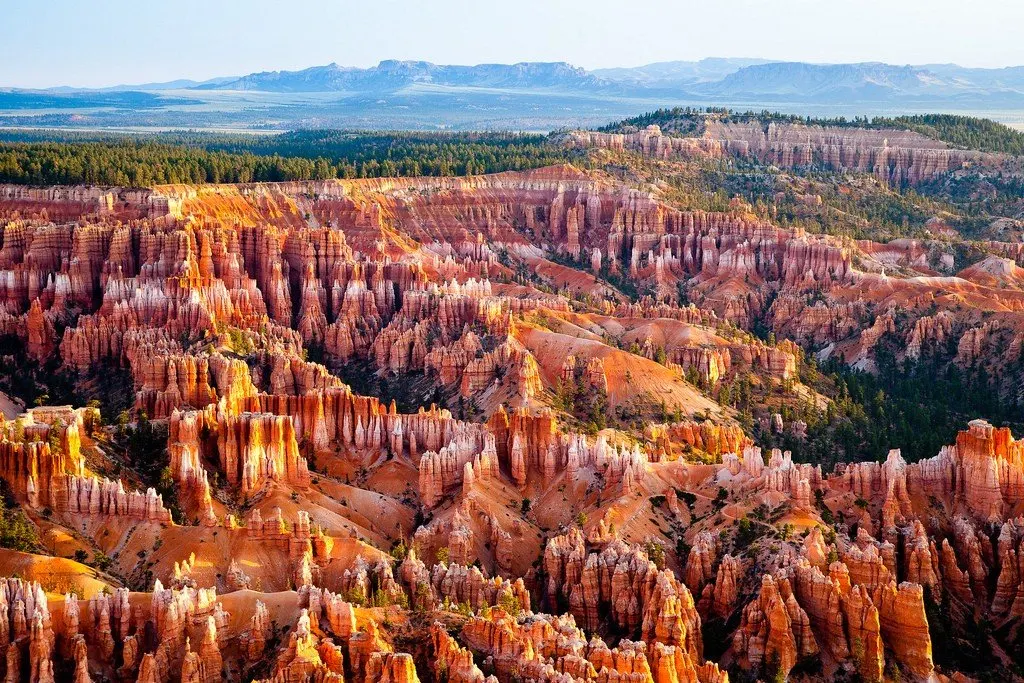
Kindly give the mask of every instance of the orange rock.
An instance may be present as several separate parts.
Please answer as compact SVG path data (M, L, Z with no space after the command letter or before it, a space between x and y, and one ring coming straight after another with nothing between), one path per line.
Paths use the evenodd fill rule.
M933 666L929 628L924 609L923 590L920 585L904 582L897 587L894 581L881 588L878 610L882 632L886 643L894 652L897 660L906 667L915 677L926 678L933 672Z
M766 574L763 578L759 597L744 608L742 621L733 638L733 650L742 656L748 667L757 668L772 662L783 675L787 675L800 658L815 655L818 651L807 613L799 606L785 578L777 582L772 576Z
M879 612L865 589L855 584L844 597L842 604L847 626L847 634L850 655L854 660L858 672L865 681L881 681L884 668L884 649Z
M411 655L404 653L387 653L375 652L371 656L367 665L366 680L384 683L414 683L419 681Z

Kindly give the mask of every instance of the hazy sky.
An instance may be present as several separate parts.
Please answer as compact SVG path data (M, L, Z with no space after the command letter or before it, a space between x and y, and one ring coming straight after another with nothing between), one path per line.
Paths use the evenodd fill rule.
M4 0L0 20L0 87L93 86L243 74L261 70L296 69L329 62L366 67L388 58L463 64L526 61L567 61L589 68L719 56L740 56L823 62L878 61L897 63L956 62L966 66L1024 65L1024 3L1020 0L455 0L175 0Z

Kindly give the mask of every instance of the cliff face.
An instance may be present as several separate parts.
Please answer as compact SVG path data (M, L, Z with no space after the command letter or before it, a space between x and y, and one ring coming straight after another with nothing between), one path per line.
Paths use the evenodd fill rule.
M854 171L868 173L894 185L919 183L967 164L993 160L995 155L950 148L943 142L906 130L809 125L798 123L708 121L700 137L677 137L663 134L657 125L634 133L612 134L579 131L568 134L569 144L587 147L599 147L618 151L633 150L653 158L670 159L674 157L691 158L753 157L763 162L786 168L803 167L821 167L836 171Z
M17 500L37 509L48 508L60 513L94 517L119 516L145 522L165 523L171 521L170 512L164 507L162 499L152 487L143 492L126 490L122 481L98 477L87 473L80 445L85 422L98 419L95 409L62 409L34 408L7 425L0 425L0 446L0 474L10 486Z

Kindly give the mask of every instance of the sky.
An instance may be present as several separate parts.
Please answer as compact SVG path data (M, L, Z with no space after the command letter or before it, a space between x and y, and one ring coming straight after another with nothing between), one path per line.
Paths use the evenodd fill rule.
M567 61L586 68L639 65L657 61L694 60L709 57L758 57L784 61L837 62L880 61L897 64L953 62L966 66L993 67L1024 64L1024 2L1017 0L477 0L141 0L4 0L0 20L0 87L101 86L238 75L265 70L292 70L334 62L349 66L371 66L383 59L419 59L446 64L531 61Z

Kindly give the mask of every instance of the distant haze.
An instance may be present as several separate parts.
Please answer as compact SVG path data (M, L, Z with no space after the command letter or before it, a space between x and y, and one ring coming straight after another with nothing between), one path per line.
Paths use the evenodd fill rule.
M415 60L385 60L367 69L330 63L297 70L276 70L198 81L183 79L96 89L55 88L46 90L0 89L0 128L189 129L262 131L307 128L463 130L547 130L598 125L665 106L723 106L738 110L767 109L809 116L868 116L933 112L970 113L1017 125L1024 119L1024 67L969 68L948 64L894 65L877 62L833 64L714 58L697 61L658 62L643 66L587 70L565 62L523 62L511 64L447 65Z
M495 4L476 0L378 0L374 2L247 0L192 0L133 2L127 0L8 2L0 32L0 87L42 88L55 86L96 87L244 75L258 71L297 70L317 64L369 67L385 59L427 60L439 64L466 64L564 61L591 70L718 56L750 57L776 61L835 63L878 61L896 65L954 63L970 67L996 67L1024 64L1024 43L1018 34L1024 23L1024 3L1011 0L752 0L689 1L529 0ZM701 79L718 80L713 73Z

